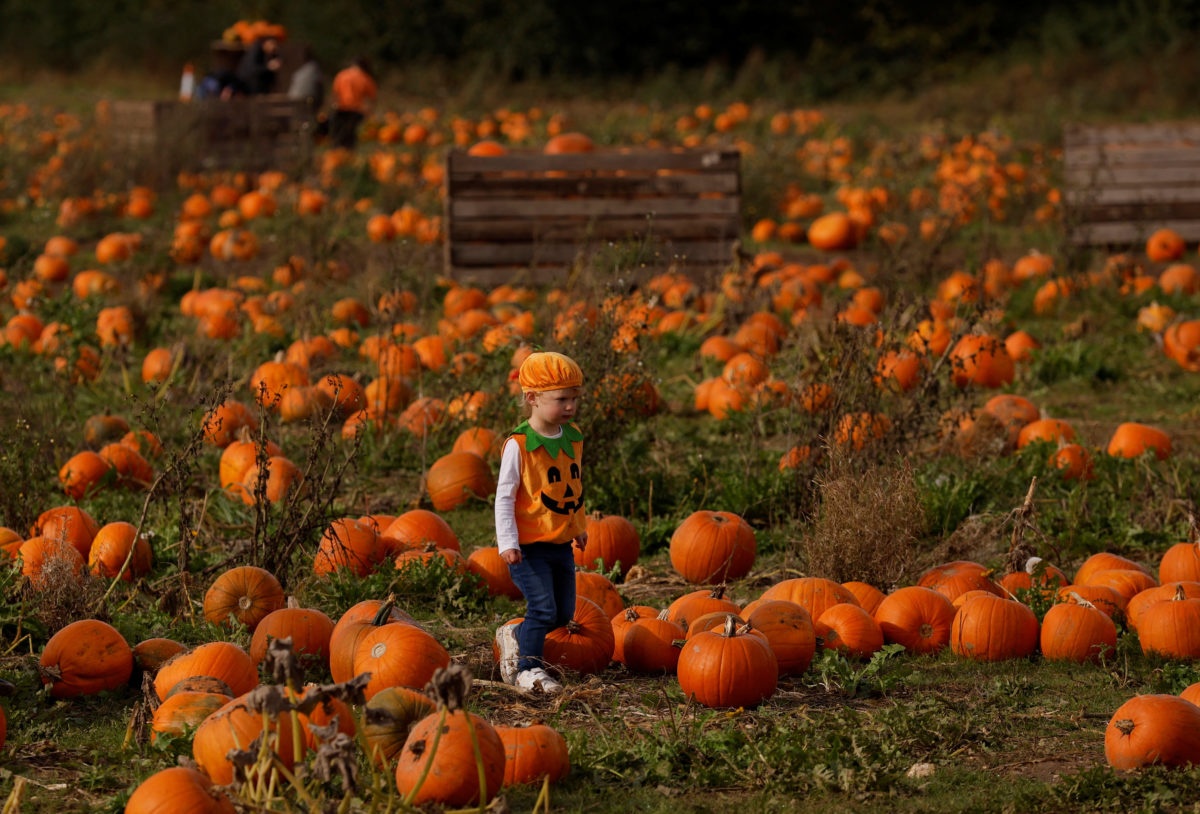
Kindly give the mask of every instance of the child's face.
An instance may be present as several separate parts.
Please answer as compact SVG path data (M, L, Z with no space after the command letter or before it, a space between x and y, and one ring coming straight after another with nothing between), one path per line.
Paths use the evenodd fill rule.
M576 387L528 394L529 401L531 408L531 418L547 424L561 425L569 422L577 415L582 392L581 388Z

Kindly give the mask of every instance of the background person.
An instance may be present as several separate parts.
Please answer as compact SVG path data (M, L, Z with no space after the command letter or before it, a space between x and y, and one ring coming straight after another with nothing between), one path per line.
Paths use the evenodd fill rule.
M336 73L331 87L333 111L330 121L330 138L335 146L351 149L356 145L359 126L373 107L377 97L377 87L370 64L365 57L359 57L350 66Z

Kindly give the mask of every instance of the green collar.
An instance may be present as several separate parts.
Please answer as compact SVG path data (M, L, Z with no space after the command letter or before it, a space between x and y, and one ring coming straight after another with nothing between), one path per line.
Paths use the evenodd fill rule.
M513 430L513 434L525 435L526 440L525 447L527 452L532 452L541 447L553 458L557 458L560 453L564 454L569 458L574 458L573 443L583 440L582 432L573 424L563 425L561 435L551 439L542 435L532 428L527 420Z

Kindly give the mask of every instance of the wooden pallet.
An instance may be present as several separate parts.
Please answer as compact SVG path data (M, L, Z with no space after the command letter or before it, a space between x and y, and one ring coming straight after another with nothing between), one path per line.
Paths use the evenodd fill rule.
M1159 123L1097 126L1073 125L1064 130L1064 167L1069 238L1076 244L1125 246L1143 243L1150 233L1159 228L1170 227L1191 243L1200 239L1200 123Z
M268 169L292 170L306 162L311 152L312 126L311 110L304 100L293 100L284 95L271 94L227 100L165 101L118 100L109 104L107 130L114 150L141 154L162 176L171 177L180 170L235 169L258 171Z
M740 154L733 149L681 150L622 149L558 155L515 151L502 156L472 156L461 150L449 151L446 162L445 263L447 274L455 279L494 283L507 281L552 282L564 280L572 268L611 268L615 273L674 266L682 270L712 271L732 264L740 232Z

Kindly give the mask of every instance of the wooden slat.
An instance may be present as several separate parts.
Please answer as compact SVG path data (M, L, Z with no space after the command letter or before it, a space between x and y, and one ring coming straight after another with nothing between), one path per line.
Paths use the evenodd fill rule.
M501 265L548 265L569 264L596 251L585 246L572 243L545 244L521 242L517 243L460 243L452 245L450 260L454 267ZM655 258L662 262L669 262L673 259L682 259L697 263L729 262L732 258L732 242L684 242L644 247L644 261ZM639 247L632 243L624 249L636 254ZM602 249L621 251L623 247L610 247L606 245Z
M1068 125L1064 130L1064 148L1069 149L1090 145L1129 144L1151 144L1167 142L1193 142L1200 146L1200 123L1186 122L1164 122L1158 123L1102 125L1098 126L1080 125Z
M662 239L733 239L740 232L740 223L734 219L695 217L682 218L658 218L649 223L645 218L623 218L598 220L580 219L576 220L515 218L478 220L456 220L448 231L451 240L542 240L565 240L578 241L590 239L618 240L639 238L644 235Z
M556 200L512 198L508 199L468 200L451 200L449 206L451 219L475 219L520 217L543 218L603 218L641 216L649 218L661 217L720 215L737 216L739 201L732 199L656 199L636 200L575 198Z
M563 197L582 195L604 197L654 197L693 196L701 194L735 195L740 192L738 176L729 174L711 175L689 174L660 175L568 177L525 176L494 179L475 176L462 180L454 186L454 199L498 197Z
M1159 228L1170 228L1178 232L1183 239L1189 243L1200 241L1200 220L1165 220L1161 221L1140 223L1127 221L1121 222L1080 224L1072 229L1070 235L1071 241L1078 244L1095 245L1111 244L1142 245L1152 232Z
M1133 187L1118 187L1101 186L1091 189L1074 189L1067 192L1067 199L1069 203L1085 206L1101 206L1111 204L1144 204L1150 206L1170 206L1176 204L1185 204L1200 201L1200 186L1185 186L1181 187L1163 186Z
M1150 188L1191 185L1200 185L1200 160L1194 163L1173 167L1149 166L1135 165L1069 169L1064 172L1064 181L1071 187L1078 189L1098 186L1132 188Z
M1065 199L1071 241L1082 244L1133 244L1141 242L1154 230L1165 226L1176 229L1187 241L1200 237L1200 123L1173 122L1165 123L1100 126L1068 126L1064 131L1064 163Z
M524 151L512 151L502 156L472 156L461 150L451 150L447 156L447 178L452 181L465 174L481 173L519 172L540 174L548 171L593 173L606 171L651 172L676 171L739 172L741 154L732 150L617 150L555 155Z
M459 149L448 152L446 164L447 193L444 211L447 237L444 261L452 273L503 268L513 271L570 266L581 257L608 251L632 253L647 265L681 262L712 268L730 263L740 230L740 154L733 150L629 150L600 150L583 154L547 155L531 151L513 151L501 156L471 156Z

